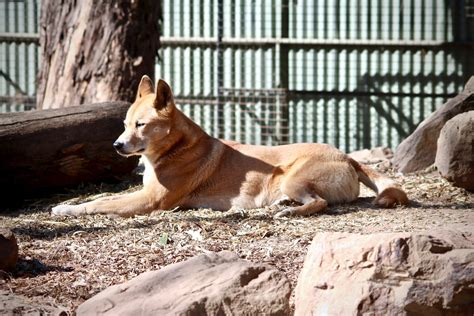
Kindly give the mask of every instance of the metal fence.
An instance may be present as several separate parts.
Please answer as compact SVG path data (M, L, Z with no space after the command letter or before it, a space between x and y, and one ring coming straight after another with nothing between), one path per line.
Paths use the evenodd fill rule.
M40 59L38 45L39 7L39 0L0 0L0 112L21 111L35 108L36 79Z
M381 145L395 147L423 118L461 90L463 85L474 72L474 0L312 0L203 0L164 0L160 58L157 63L155 74L171 83L179 106L212 135L254 144L277 144L291 142L327 142L347 151ZM35 40L37 36L39 0L0 0L0 111L26 110L34 104L35 80L39 58Z
M172 83L180 106L213 135L256 144L273 144L291 142L322 142L331 143L346 151L380 145L395 146L414 129L421 120L460 90L473 71L473 37L474 32L473 1L415 0L317 0L313 1L265 0L165 0L161 60L156 73Z

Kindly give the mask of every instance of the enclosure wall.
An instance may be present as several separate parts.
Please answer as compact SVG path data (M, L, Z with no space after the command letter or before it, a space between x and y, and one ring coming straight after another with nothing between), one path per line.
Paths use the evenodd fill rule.
M162 45L156 67L156 76L166 79L173 87L178 105L212 135L253 144L278 144L290 142L324 142L333 144L345 151L382 145L394 147L405 137L430 113L461 90L463 85L474 72L474 0L468 0L313 0L290 1L286 0L163 0ZM28 110L34 102L35 80L39 59L37 46L38 0L0 0L0 111Z

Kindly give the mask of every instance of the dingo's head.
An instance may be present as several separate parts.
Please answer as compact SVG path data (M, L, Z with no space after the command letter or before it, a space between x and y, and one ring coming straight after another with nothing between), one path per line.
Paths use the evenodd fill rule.
M156 144L163 141L165 137L169 135L172 123L172 119L175 113L175 108L173 96L171 89L167 83L160 79L154 94L153 84L150 78L146 75L142 77L139 85L135 102L131 106L128 111L124 122L125 130L114 143L113 146L120 155L128 156L145 154L152 151Z

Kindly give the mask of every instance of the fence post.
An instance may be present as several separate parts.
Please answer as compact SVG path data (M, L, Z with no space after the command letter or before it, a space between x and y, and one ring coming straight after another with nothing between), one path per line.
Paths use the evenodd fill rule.
M285 44L280 44L279 51L279 61L280 75L279 82L282 93L282 95L280 98L281 120L280 131L281 135L280 139L282 143L289 143L289 99L288 95L289 83L289 69L288 65L289 55L289 46ZM286 39L289 37L289 0L282 0L281 15L281 38Z
M224 54L222 45L223 31L223 19L224 15L223 12L224 8L223 4L223 0L217 0L217 41L216 45L217 55L217 113L217 126L218 132L217 134L219 138L224 138L224 129L225 125L224 120L224 99L222 93L223 93L224 77L223 79L224 71Z

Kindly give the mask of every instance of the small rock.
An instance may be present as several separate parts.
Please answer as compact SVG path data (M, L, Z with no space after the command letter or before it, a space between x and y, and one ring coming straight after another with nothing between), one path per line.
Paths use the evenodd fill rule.
M13 233L8 229L0 228L0 270L4 271L8 271L14 269L18 260L18 247L16 239Z
M438 149L435 162L439 172L443 177L452 182L457 186L474 192L474 110L458 115L447 122L441 131L438 141Z
M289 300L291 289L288 279L281 272L268 265L254 263L238 258L236 254L229 252L202 254L186 261L167 266L157 271L146 272L131 280L122 284L110 287L80 305L76 315L237 315L290 315Z
M317 233L310 247L297 283L295 299L295 315L472 315L474 311L474 225L465 225L435 231L415 233L381 233L365 235L346 233Z
M393 157L393 152L390 148L386 147L377 147L370 149L364 149L347 154L352 158L357 161L366 164L373 164L383 162L388 160Z
M472 76L466 85L464 91L455 97L449 100L442 106L422 122L419 125L414 132L401 143L396 150L392 161L396 169L401 172L406 173L423 170L432 165L435 161L437 146L437 140L445 123L456 115L469 111L474 110L474 76Z

